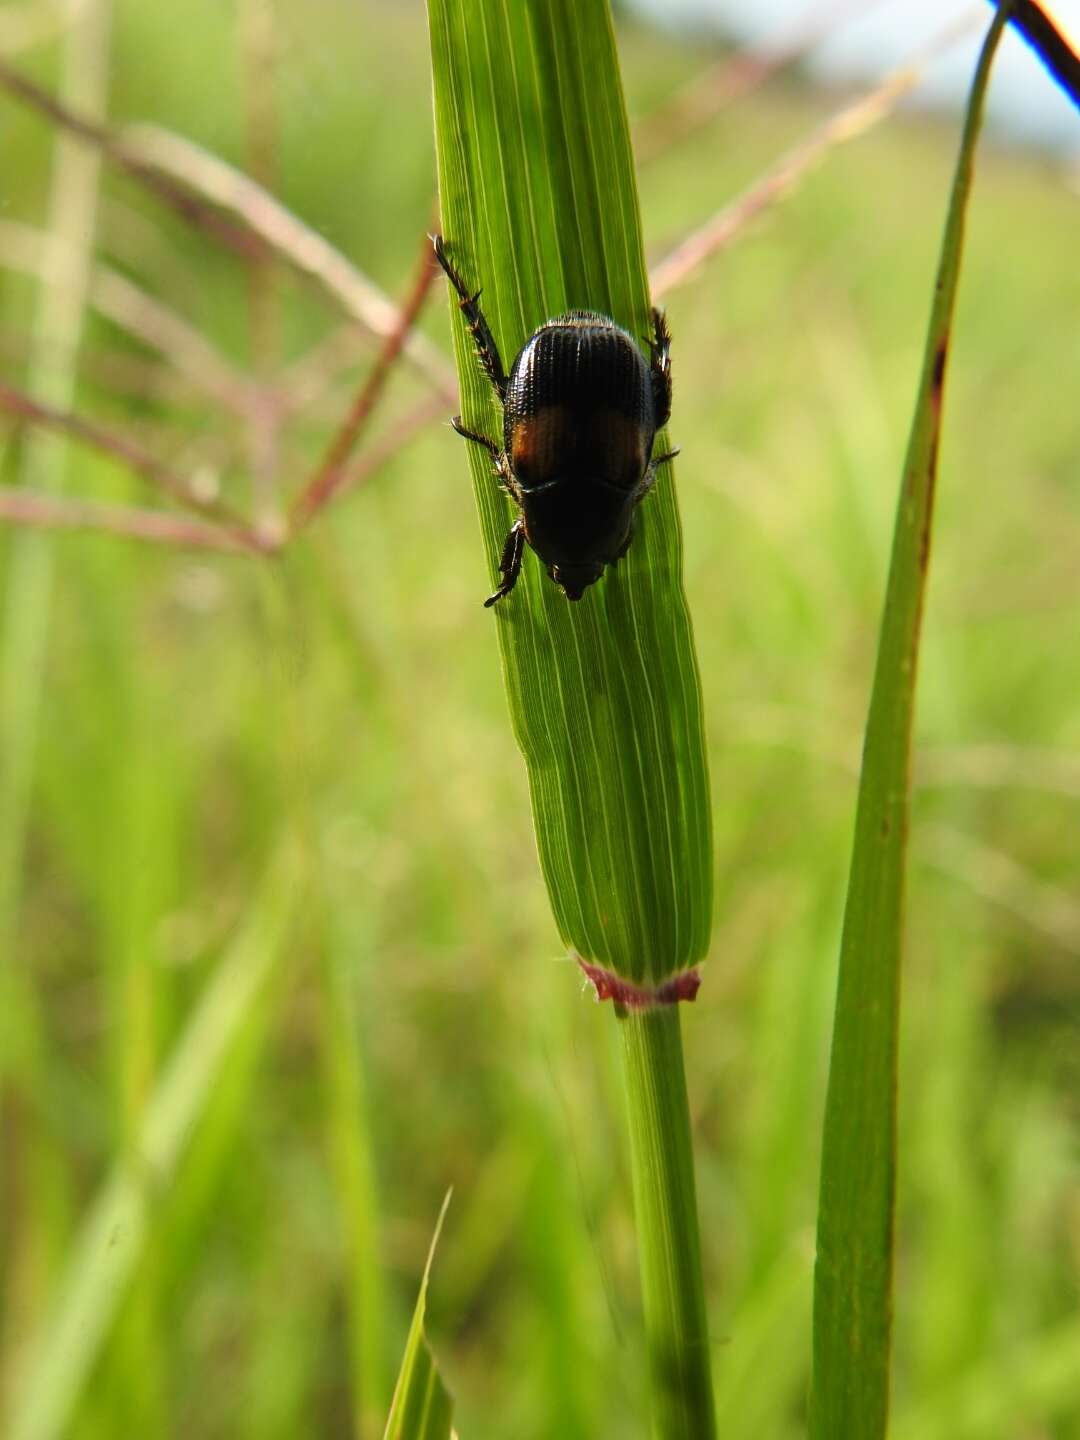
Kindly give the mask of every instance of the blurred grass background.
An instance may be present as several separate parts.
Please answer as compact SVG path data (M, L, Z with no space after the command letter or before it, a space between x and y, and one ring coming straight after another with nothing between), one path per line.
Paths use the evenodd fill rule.
M16 942L4 958L26 1010L8 1010L0 1155L0 1289L5 1414L26 1403L35 1341L72 1287L71 1264L96 1196L138 1137L144 1109L223 965L245 959L244 935L264 936L261 971L165 1176L145 1176L142 1229L121 1233L133 1263L64 1433L74 1437L378 1435L439 1201L456 1187L429 1293L428 1324L468 1438L635 1435L642 1406L634 1244L612 1026L560 952L535 860L524 773L508 728L461 442L436 422L326 515L281 563L153 550L106 536L57 536L48 652ZM904 117L834 153L798 192L666 302L674 336L674 415L690 600L703 672L717 835L717 924L700 999L684 1016L721 1428L728 1437L797 1436L803 1427L820 1118L855 784L892 515L958 126ZM1018 1440L1080 1436L1080 1179L1077 1162L1080 1026L1080 668L1077 192L1050 160L983 145L976 179L947 412L919 713L902 1061L895 1436ZM432 212L433 160L424 17L419 3L275 4L272 71L252 65L248 7L124 0L113 9L110 118L162 123L244 166L252 93L269 89L273 189L394 296L404 291ZM253 324L249 269L111 172L101 197L97 255L187 316L241 370L283 367L340 327L331 307L282 270L273 272L272 326ZM244 427L107 321L88 320L77 406L191 470L211 467L239 501L250 494L252 442ZM770 84L648 164L639 177L647 245L654 259L812 127L831 102L789 80ZM374 350L360 333L281 440L276 479L291 494L317 460ZM0 94L5 221L45 225L52 130ZM619 33L631 118L644 117L709 57L627 23ZM35 286L7 264L0 272L0 367L22 383ZM66 483L72 494L143 503L139 484L107 461L71 450ZM415 373L398 366L376 431L386 432L425 393ZM44 45L15 59L52 89L56 53ZM442 297L423 325L450 355ZM20 437L6 425L2 466L10 483Z

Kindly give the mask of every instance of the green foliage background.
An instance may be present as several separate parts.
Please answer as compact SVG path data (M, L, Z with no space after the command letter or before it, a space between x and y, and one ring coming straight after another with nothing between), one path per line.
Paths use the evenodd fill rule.
M379 1434L440 1197L456 1186L428 1297L428 1321L464 1437L634 1434L644 1368L634 1342L637 1285L613 1035L565 961L538 876L524 773L508 727L491 622L477 604L487 578L459 440L436 425L327 519L280 571L76 536L60 539L22 924L14 964L30 979L39 1026L6 1037L1 1276L4 1404L26 1403L27 1343L66 1288L86 1220L218 969L286 921L166 1182L148 1190L142 1242L76 1406L72 1436L348 1434L351 1378L363 1375L365 1433ZM685 1018L721 1431L731 1437L797 1436L803 1428L818 1139L855 780L896 490L956 134L956 125L906 119L832 156L792 199L667 303L675 339L675 441L689 594L705 687L716 840L717 916L701 998ZM1080 1435L1076 1133L1080 690L1076 414L1076 200L1050 164L984 148L974 195L949 390L919 710L902 1046L896 1440ZM419 5L279 6L279 188L285 200L395 294L402 290L430 215L433 174L425 21ZM176 7L124 0L114 22L113 115L157 119L238 160L244 155L235 17L209 0ZM647 253L655 256L807 129L825 102L780 83L740 105L639 176ZM167 296L242 364L248 347L244 270L111 176L102 216L103 250ZM124 336L95 321L86 348L79 404L196 463L205 449L243 494L245 443L199 396L160 377ZM41 223L51 135L1 97L8 216ZM619 37L632 115L640 116L699 68L702 54L627 28ZM357 365L290 430L283 473L298 480L345 404ZM321 302L283 280L279 346L290 357L334 326ZM0 333L4 370L19 375L33 287L4 273ZM130 479L80 452L68 470L73 491L135 499ZM421 382L402 371L391 384L391 414L409 407ZM446 343L443 303L424 322Z

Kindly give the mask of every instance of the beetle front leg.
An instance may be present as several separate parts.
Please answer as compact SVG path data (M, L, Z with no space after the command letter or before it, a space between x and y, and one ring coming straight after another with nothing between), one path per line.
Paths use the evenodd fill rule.
M459 307L463 312L482 366L492 383L501 401L506 398L507 379L496 343L478 303L481 291L471 294L463 279L447 256L442 235L431 236L436 258L459 298Z
M521 568L525 539L524 519L519 517L508 532L500 560L499 568L502 575L502 582L496 591L484 601L485 608L489 608L511 591L517 580Z

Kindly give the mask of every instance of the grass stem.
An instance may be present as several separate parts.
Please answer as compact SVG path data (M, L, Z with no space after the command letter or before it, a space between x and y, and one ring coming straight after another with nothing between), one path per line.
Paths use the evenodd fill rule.
M657 1440L709 1440L716 1432L687 1095L678 1005L664 1005L641 1011L623 1011L620 1021L630 1128L631 1158L653 1410L653 1432Z

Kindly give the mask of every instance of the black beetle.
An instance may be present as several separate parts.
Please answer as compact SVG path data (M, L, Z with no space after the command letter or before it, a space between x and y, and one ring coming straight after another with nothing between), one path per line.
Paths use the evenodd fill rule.
M658 467L679 452L651 455L655 436L669 418L671 401L670 336L662 313L654 308L650 363L630 335L605 315L575 310L544 323L522 346L507 377L493 337L478 303L481 291L472 294L447 255L441 235L433 237L435 256L456 292L482 365L503 408L503 446L465 427L457 416L451 422L457 433L489 451L498 480L522 512L509 531L500 560L501 585L484 603L489 607L511 591L520 571L524 547L527 541L570 601L577 601L602 572L626 553L634 534L634 509L655 482Z

